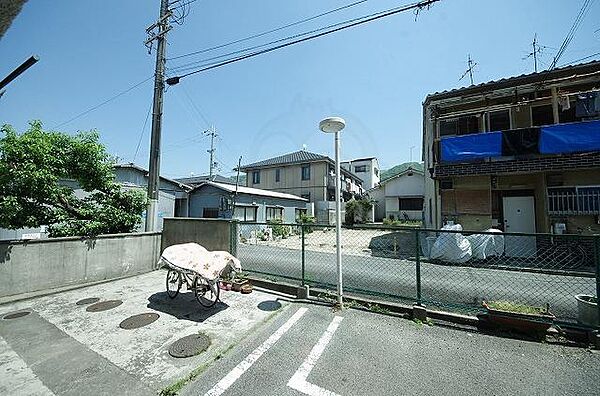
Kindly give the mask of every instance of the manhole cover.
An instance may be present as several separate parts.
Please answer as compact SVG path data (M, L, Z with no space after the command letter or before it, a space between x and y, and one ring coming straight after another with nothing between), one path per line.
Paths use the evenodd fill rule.
M159 315L155 313L142 313L144 314L135 315L128 318L122 321L119 326L123 329L134 329L142 327L147 325L155 321L159 318Z
M91 305L86 308L86 311L91 312L98 312L108 310L116 307L122 304L122 300L109 300L107 301L99 302Z
M76 305L87 305L95 303L99 301L100 299L95 297L93 298L87 298L80 300L76 302Z
M15 312L7 314L2 318L5 319L14 319L18 318L23 317L30 314L32 312L28 311L21 311L19 312Z
M182 358L194 356L199 354L205 351L209 347L211 342L209 336L202 334L193 334L182 338L174 342L169 348L169 354L174 357L178 358Z
M272 300L269 300L259 303L257 307L261 310L266 311L275 311L281 308L281 303L277 301Z

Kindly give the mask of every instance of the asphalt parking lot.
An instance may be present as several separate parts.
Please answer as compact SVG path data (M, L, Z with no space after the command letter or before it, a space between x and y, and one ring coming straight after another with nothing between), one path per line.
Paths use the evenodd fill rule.
M600 383L600 353L591 350L502 338L438 325L430 326L395 317L354 310L335 312L324 306L294 304L288 311L278 317L225 357L206 370L201 377L184 388L182 395L369 395L500 395L592 395L597 394Z
M293 302L282 296L258 290L249 295L223 291L222 303L209 310L201 308L189 292L171 300L165 296L163 271L0 306L0 395L156 395L163 391L185 395L391 395L452 394L481 395L514 394L529 395L596 394L600 384L600 353L592 350L503 338L482 334L470 329L458 329L443 323L421 324L402 318L353 309L334 312L331 307L315 303ZM194 334L207 334L211 342L207 350L196 356L178 359L168 354L168 349L177 339ZM123 320L142 313L158 315L158 319L139 329L122 329ZM120 304L108 310L94 312L76 302L89 298L99 298L101 302L120 300ZM30 313L7 320L6 315L25 311Z

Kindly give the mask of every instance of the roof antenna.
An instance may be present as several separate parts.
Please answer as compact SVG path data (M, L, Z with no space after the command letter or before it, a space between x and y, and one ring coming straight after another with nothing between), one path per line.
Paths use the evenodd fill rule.
M308 145L304 144L302 146L302 151L306 151L307 150L307 146Z
M459 81L460 81L468 74L470 78L470 81L471 85L474 85L473 74L474 67L478 64L471 59L470 54L468 54L468 68L463 74L460 78Z

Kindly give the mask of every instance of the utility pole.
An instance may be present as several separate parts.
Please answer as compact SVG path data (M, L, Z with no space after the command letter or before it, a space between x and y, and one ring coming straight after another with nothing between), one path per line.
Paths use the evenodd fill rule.
M213 176L213 171L215 166L214 155L214 154L216 150L214 146L214 139L218 136L213 125L209 130L205 131L204 130L204 134L209 135L211 138L211 149L206 151L210 154L209 175L209 180L211 180L212 182Z
M150 36L145 43L150 49L154 40L157 40L157 49L155 70L154 93L152 121L151 141L149 161L148 192L147 190L149 203L147 209L145 231L154 231L157 219L159 192L160 150L163 104L163 96L165 84L164 78L166 51L166 37L167 33L171 28L168 20L171 15L169 8L169 0L161 0L159 17L158 21L149 27L146 31ZM156 33L153 31L157 29Z

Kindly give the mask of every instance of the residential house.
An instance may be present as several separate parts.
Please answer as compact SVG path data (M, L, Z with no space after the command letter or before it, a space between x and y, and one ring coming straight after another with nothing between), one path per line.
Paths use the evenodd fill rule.
M341 167L352 172L361 178L363 182L362 186L365 191L373 188L380 182L380 171L378 161L376 157L368 157L366 158L362 158L341 162Z
M281 220L285 223L295 223L300 214L306 213L308 200L295 195L266 190L208 181L197 186L189 192L190 212L190 217L234 219L245 222L267 222L277 219Z
M308 211L315 215L320 223L333 223L335 214L335 162L327 156L301 150L242 166L240 170L247 174L246 185L250 187L296 195L306 199L314 205L314 209ZM342 193L345 201L363 193L362 179L352 172L341 168Z
M600 62L596 61L481 84L428 95L423 104L423 155L427 172L425 183L425 223L428 228L438 228L448 221L459 223L467 230L481 230L493 227L509 232L545 232L592 233L600 231Z
M409 167L396 175L381 181L378 185L366 192L369 198L375 201L374 208L374 221L380 222L385 218L393 220L395 219L404 220L422 220L424 193L424 173L422 169Z

